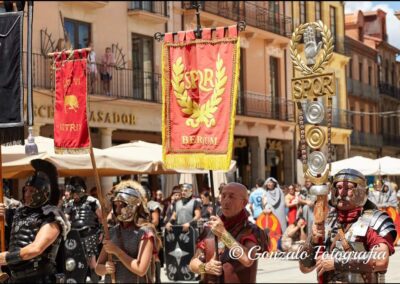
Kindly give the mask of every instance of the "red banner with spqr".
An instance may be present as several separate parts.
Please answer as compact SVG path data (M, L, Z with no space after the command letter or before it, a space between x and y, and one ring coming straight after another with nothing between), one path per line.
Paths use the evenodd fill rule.
M162 55L163 103L163 110L162 117L163 159L167 168L182 169L192 169L197 168L213 170L228 170L231 162L235 121L236 103L239 75L240 49L236 26L230 26L226 31L223 27L219 28L214 32L210 29L203 29L201 39L196 39L193 31L179 32L175 39L171 33L165 34Z
M67 54L59 54L54 58L55 70L55 96L54 131L54 136L55 152L60 154L65 153L88 153L90 145L87 117L87 65L87 52L79 53L75 50L73 55L67 58Z

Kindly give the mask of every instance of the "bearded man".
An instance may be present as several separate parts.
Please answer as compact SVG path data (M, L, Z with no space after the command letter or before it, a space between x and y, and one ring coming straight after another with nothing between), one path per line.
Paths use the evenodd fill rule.
M386 213L381 211L368 199L368 190L365 177L359 172L353 169L345 169L340 171L334 176L331 194L331 203L333 207L329 214L325 224L314 224L311 235L302 250L307 252L307 257L300 260L300 269L304 274L316 269L318 276L323 283L383 283L385 273L389 263L389 256L394 253L393 243L396 238L396 231L392 220ZM323 246L317 245L324 238ZM319 253L324 249L324 255Z
M229 183L221 189L221 207L222 213L221 217L215 216L211 216L203 233L200 237L195 254L191 261L189 266L191 271L201 275L202 278L201 283L256 283L257 261L255 259L256 253L265 251L268 245L267 235L254 224L248 221L249 214L245 208L248 202L248 194L247 189L244 185L237 183ZM218 243L218 257L215 253L215 236L217 237Z
M197 227L197 222L201 217L201 203L197 199L193 198L193 189L191 184L184 184L181 186L182 192L182 199L178 200L174 205L173 213L169 221L165 226L166 230L171 231L173 225L183 225L183 231L185 232L189 231L189 226Z

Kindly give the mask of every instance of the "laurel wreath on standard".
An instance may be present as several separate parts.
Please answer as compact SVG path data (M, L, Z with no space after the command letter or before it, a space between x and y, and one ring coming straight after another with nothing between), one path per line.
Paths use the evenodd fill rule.
M226 69L223 65L223 60L218 53L216 64L216 75L213 92L212 96L204 104L200 105L191 99L184 85L184 66L182 62L182 57L179 57L173 65L173 71L171 83L178 103L182 112L190 116L186 121L186 125L196 129L201 123L205 124L207 128L213 127L216 123L214 115L218 108L218 105L222 102L222 97L221 97L225 90L225 85L227 81Z
M292 35L290 44L291 58L293 62L295 69L301 72L306 75L310 75L314 73L321 73L326 65L333 55L333 51L334 47L333 42L333 38L331 32L327 26L323 24L320 20L316 22L302 24L296 28ZM310 25L314 26L316 30L320 32L322 36L323 45L321 59L316 62L313 67L308 67L303 61L300 56L297 50L298 43L299 43L306 28L310 26Z

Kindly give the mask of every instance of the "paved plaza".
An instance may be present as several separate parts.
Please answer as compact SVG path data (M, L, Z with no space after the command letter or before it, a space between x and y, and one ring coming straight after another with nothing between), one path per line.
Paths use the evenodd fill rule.
M268 259L261 259L258 266L257 283L317 283L316 278L316 273L312 272L308 274L304 274L300 272L297 261L278 260ZM400 283L400 246L397 246L395 254L391 256L388 271L386 274L386 283ZM178 283L173 281L168 280L167 276L163 272L161 279L163 283Z

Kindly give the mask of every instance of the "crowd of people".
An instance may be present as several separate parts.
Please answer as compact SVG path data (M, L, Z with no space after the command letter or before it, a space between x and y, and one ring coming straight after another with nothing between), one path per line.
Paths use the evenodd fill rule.
M269 238L272 228L257 226L257 220L264 214L273 214L279 222L282 234L279 239L278 250L287 251L307 250L309 256L315 256L315 245L325 237L327 228L324 224L315 224L313 214L316 198L309 193L313 184L308 179L303 186L295 184L281 187L276 179L257 180L255 188L249 190L240 183L221 184L217 192L216 209L212 205L210 189L206 188L196 195L191 184L175 185L170 196L165 198L161 189L153 193L145 186L134 180L124 180L113 187L107 199L110 206L109 215L104 215L99 201L95 196L97 191L87 189L84 179L77 176L66 179L65 191L62 197L57 182L57 171L51 163L33 159L32 164L36 171L25 184L21 203L6 196L5 204L0 204L0 215L5 216L8 232L6 239L7 251L0 253L0 263L9 273L13 283L55 283L60 276L70 281L96 283L104 277L105 282L111 282L113 278L118 282L129 283L160 283L162 270L166 265L163 236L177 226L181 226L183 234L193 229L195 233L196 248L187 265L191 272L199 275L202 282L243 283L256 283L257 260L252 257L257 251L250 249L257 246L260 252L269 251ZM361 241L365 250L371 250L372 245L378 245L380 250L387 253L387 258L379 262L364 265L354 260L349 267L335 259L330 262L314 258L300 260L300 270L306 274L314 269L329 280L342 281L345 274L360 273L358 280L368 277L373 280L388 267L389 255L393 254L396 237L396 228L384 209L389 207L397 209L399 196L395 185L380 179L369 190L365 178L357 171L348 169L338 173L332 180L332 188L329 198L329 232L336 236L324 240L332 250L350 247ZM76 233L86 260L87 274L77 276L72 273L75 267L73 261L59 258L63 247L68 247L71 231ZM234 257L228 251L234 247L240 247L244 253ZM358 237L348 238L349 231L357 229ZM107 224L110 238L105 238L103 224ZM332 274L332 269L337 269L340 273ZM364 224L368 230L361 230Z

